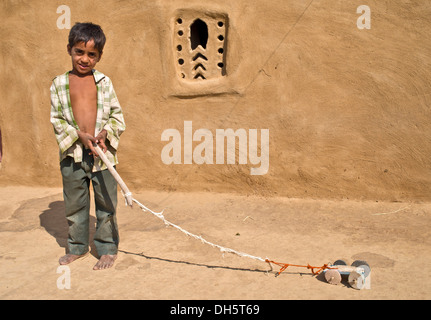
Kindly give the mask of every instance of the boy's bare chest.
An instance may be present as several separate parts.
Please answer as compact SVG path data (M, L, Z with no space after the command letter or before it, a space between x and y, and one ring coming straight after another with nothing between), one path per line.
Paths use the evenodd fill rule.
M74 117L77 123L81 130L89 133L93 134L96 120L97 110L97 89L92 76L87 78L71 77L69 79L69 91L71 102L72 109Z
M81 105L82 104L88 105L92 104L97 105L97 89L93 79L93 77L87 79L87 78L82 79L74 77L71 77L69 83L69 91L72 105L77 104Z

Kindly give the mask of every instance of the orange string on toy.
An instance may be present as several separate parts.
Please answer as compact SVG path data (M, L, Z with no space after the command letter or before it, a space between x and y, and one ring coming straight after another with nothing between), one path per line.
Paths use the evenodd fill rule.
M328 266L328 264L324 264L323 266L319 267L309 265L298 265L285 263L281 263L266 259L265 262L275 264L281 267L280 270L276 275L277 276L281 274L284 271L290 266L297 267L301 267L305 268L310 269L313 274L313 275L317 275L321 272L326 269L336 269L338 268ZM317 269L317 271L314 270Z

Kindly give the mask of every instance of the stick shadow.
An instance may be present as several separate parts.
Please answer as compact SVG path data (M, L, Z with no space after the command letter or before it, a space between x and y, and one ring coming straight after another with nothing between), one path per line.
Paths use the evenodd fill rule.
M240 271L256 272L263 273L267 273L271 270L253 269L223 266L211 265L204 264L185 261L168 259L167 258L155 257L146 255L143 253L136 253L118 249L118 251L126 254L138 256L142 257L149 260L155 260L162 261L170 263L182 264L195 266L204 267L211 269L224 269Z
M146 255L143 253L130 252L125 250L120 249L117 251L127 254L142 257L149 260L156 260L171 263L188 265L208 268L209 269L222 269L235 271L250 272L263 273L267 275L271 274L275 276L278 270L269 269L265 270L261 269L254 269L246 268L234 267L215 265L211 265L200 263L191 262L178 260L174 260L165 258L150 256ZM286 274L306 276L309 275L314 276L310 273L294 272L285 271L280 275Z

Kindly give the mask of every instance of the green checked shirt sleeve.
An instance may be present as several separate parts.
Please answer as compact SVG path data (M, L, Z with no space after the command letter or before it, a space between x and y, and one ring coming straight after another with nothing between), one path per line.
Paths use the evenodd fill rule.
M78 139L77 129L78 129L76 124L72 117L73 117L72 111L69 100L67 97L68 93L68 82L66 85L66 78L64 77L56 77L53 81L50 89L51 95L51 122L54 128L54 131L61 153L66 152Z
M96 130L100 127L100 131L104 128L107 132L107 138L111 146L116 150L117 150L119 144L119 140L120 136L125 129L125 124L123 115L122 110L116 95L114 88L110 79L106 77L104 82L102 86L102 91L104 103L103 104L102 122L99 127L97 123Z
M78 132L79 128L74 119L70 100L68 71L64 74L54 78L50 89L51 97L51 110L50 119L53 126L56 139L59 146L60 157L60 161L69 156L74 158L75 162L82 162L83 145L78 139ZM106 155L112 164L119 164L116 153L119 145L120 136L126 128L121 107L118 100L111 80L101 72L93 69L93 74L97 90L97 111L96 126L94 136L97 136L104 128L107 132L107 141L105 142L108 148ZM94 166L93 171L103 170L107 168L100 158L97 158Z
M118 164L118 159L116 154L119 144L120 136L126 128L123 113L113 86L112 82L110 78L95 70L93 73L96 82L98 95L98 112L96 124L95 135L96 137L104 128L107 132L107 139L106 144L108 148L106 155L112 164ZM97 158L95 162L94 170L103 170L107 168L101 159Z

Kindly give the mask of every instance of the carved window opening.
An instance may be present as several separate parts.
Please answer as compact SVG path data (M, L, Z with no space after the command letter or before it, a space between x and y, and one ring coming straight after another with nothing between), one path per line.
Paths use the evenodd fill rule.
M201 12L194 10L181 10L174 19L173 40L174 57L176 57L175 63L177 76L184 81L197 81L211 79L215 79L226 75L226 46L228 19L226 14L216 13Z
M199 19L198 19L193 22L193 23L190 28L191 36L190 35L191 50L195 50L200 44L205 50L207 45L208 39L208 29L206 23Z

